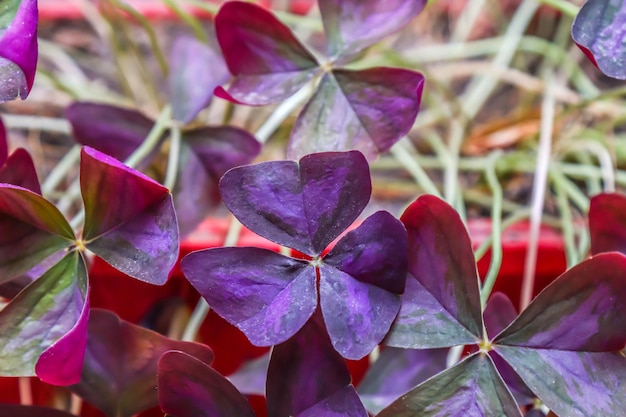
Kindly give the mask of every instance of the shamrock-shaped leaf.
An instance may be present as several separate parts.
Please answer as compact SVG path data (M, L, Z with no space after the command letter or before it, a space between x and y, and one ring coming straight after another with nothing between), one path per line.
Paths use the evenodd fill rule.
M395 0L387 2L368 0L328 0L320 3L331 59L340 59L323 65L295 38L290 29L261 7L248 3L236 1L225 3L216 16L216 33L229 69L235 78L227 89L217 88L215 94L238 104L261 105L277 102L294 94L315 77L322 76L316 92L299 116L292 132L287 157L296 159L313 152L358 149L371 159L386 151L411 129L419 108L424 78L417 72L391 68L375 68L359 71L351 71L335 67L363 49L403 26L425 6L425 0Z
M106 310L93 309L89 320L87 345L81 381L69 388L110 417L129 417L143 410L158 404L156 385L157 363L162 354L170 350L179 350L190 354L208 364L213 360L213 354L209 348L197 343L174 341L152 331L121 320L114 314Z
M38 56L37 31L38 17L37 0L4 0L0 12L0 102L6 102L17 98L26 99L33 85L35 75Z
M413 416L428 417L443 416L456 417L475 416L498 417L522 417L518 406L503 382L489 356L482 353L477 353L465 359L453 367L433 377L410 391L379 413L376 417L409 417Z
M158 364L158 393L160 405L164 412L179 417L256 417L247 401L228 380L211 368L208 364L185 353L178 351L170 351L163 354Z
M279 345L275 346L272 352L267 377L267 400L268 414L277 417L285 417L294 416L311 407L342 389L350 383L350 374L343 358L334 350L319 314L315 314L294 337Z
M626 196L615 193L602 193L591 198L589 212L589 225L591 244L591 253L595 254L612 251L616 251L626 254Z
M86 267L81 255L73 250L59 262L15 297L0 313L0 365L3 375L12 376L29 376L37 374L43 381L58 385L67 385L78 382L86 343L86 325L88 317L88 288Z
M349 57L372 45L405 25L414 17L421 12L426 4L426 0L388 0L384 1L372 0L347 1L342 0L319 0L318 2L324 25L324 29L328 40L328 55L333 59Z
M393 144L410 130L419 110L424 79L421 74L404 69L379 67L360 71L336 70L323 76L317 91L297 118L292 132L287 154L291 159L326 148L335 149L358 149L366 155L371 157L389 150ZM394 80L394 84L387 81Z
M80 184L85 208L85 226L83 232L83 238L87 247L117 269L137 279L156 284L164 284L177 259L179 241L177 224L171 195L167 189L153 180L127 167L118 161L92 148L84 147L81 156ZM109 197L106 205L101 203L104 196Z
M358 395L352 386L346 386L344 388L300 413L295 417L316 417L320 416L329 417L368 417L368 414L360 400Z
M298 163L291 161L269 162L236 168L226 173L219 184L224 202L240 221L251 230L277 243L297 250L311 257L310 261L294 259L256 248L227 248L211 249L190 254L182 262L183 271L191 283L207 300L217 313L242 330L255 345L270 345L284 342L305 324L317 306L316 276L319 272L319 293L321 309L334 347L345 357L355 359L363 357L384 337L400 306L399 294L403 292L406 273L406 233L401 223L386 212L376 213L355 230L347 234L326 257L322 255L327 246L353 222L367 203L371 189L368 165L362 154L353 151L342 153L323 153L306 156Z
M174 119L184 123L188 123L193 120L200 111L210 102L215 88L229 79L229 73L221 54L215 51L209 46L199 41L194 37L180 37L175 41L170 58L169 86Z
M572 38L590 59L605 75L622 80L626 79L626 50L623 28L626 23L626 3L622 0L588 0L580 9L574 21L572 28Z

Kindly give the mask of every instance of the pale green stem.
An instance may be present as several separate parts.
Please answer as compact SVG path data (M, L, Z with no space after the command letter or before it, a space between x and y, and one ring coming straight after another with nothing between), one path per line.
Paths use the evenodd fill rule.
M537 156L537 161L532 193L531 212L528 246L525 259L522 289L520 300L520 311L523 311L530 302L533 294L540 227L543 211L551 151L553 125L555 113L554 78L550 72L545 79L546 90L542 101L542 105L539 144ZM528 3L524 2L521 7Z
M63 179L67 176L68 172L76 167L79 162L81 151L81 145L74 145L69 151L57 164L54 168L48 175L42 185L41 189L44 196L52 194Z
M465 3L464 8L456 23L455 28L450 39L453 42L463 42L468 38L477 21L486 2L486 0L470 0Z
M172 191L176 183L176 182L180 159L181 141L182 141L181 128L177 122L173 122L170 128L170 146L166 174L164 180L164 186Z
M560 186L581 213L587 213L589 209L590 200L580 188L572 181L563 174L558 168L558 166L555 166L549 169L550 179L554 182L558 182Z
M426 193L441 197L441 195L437 187L413 156L417 152L409 141L409 139L405 137L393 146L390 151L394 156L414 178L416 182Z
M502 234L502 202L504 198L502 188L497 177L495 168L497 159L500 155L500 152L495 152L491 155L490 162L486 167L485 172L487 181L492 193L493 203L491 215L492 230L491 231L492 240L491 251L491 258L488 271L481 289L481 302L482 310L484 311L488 299L492 291L501 266L503 253L501 240Z
M24 129L49 132L54 133L59 133L69 135L72 131L70 123L66 119L38 116L7 114L1 114L7 129Z
M459 169L459 165L460 151L464 137L465 129L465 123L461 122L458 118L454 118L449 122L451 123L449 144L448 149L448 162L444 172L444 199L456 208L458 208L457 199L457 193Z
M132 168L136 167L139 163L151 153L159 142L163 134L167 128L171 120L172 110L171 106L168 105L163 108L151 130L146 138L138 148L128 157L124 163L128 166Z
M184 22L190 27L196 38L203 42L208 42L208 38L202 25L194 16L188 13L181 8L178 3L172 0L162 0L165 5L169 8Z
M575 17L580 9L580 7L566 0L538 0L544 4L550 6L560 11L566 15L571 17Z
M568 269L575 265L579 262L578 254L575 239L575 235L572 214L567 195L559 182L554 182L554 184L561 221L561 227L565 248L567 264Z
M513 225L521 221L522 220L527 219L530 215L530 210L526 208L522 209L514 212L509 216L502 221L501 227L501 231L503 232ZM474 252L476 261L481 259L492 245L494 241L493 238L493 234L490 234L481 244Z
M566 151L575 151L579 150L585 152L586 154L590 153L596 156L600 165L604 186L604 192L614 192L616 179L615 176L615 170L610 152L599 142L592 140L586 140L584 141L578 141L572 142L566 149Z

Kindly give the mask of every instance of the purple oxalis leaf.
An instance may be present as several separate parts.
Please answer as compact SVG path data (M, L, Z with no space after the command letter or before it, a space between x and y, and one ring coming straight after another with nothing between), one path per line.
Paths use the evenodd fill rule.
M72 391L111 417L128 417L158 404L156 377L158 359L168 350L178 350L190 354L208 364L213 361L213 353L207 346L196 343L171 340L157 333L122 320L114 314L106 310L92 309L89 321L87 345L81 379L79 383L70 387Z
M495 349L515 370L532 391L558 416L577 417L622 415L626 407L626 360L622 354L610 352L581 352L561 350L528 348L509 346L496 346Z
M162 356L158 364L158 389L159 402L163 411L169 414L179 417L255 417L255 414L247 401L228 380L215 371L207 364L185 353L177 351L169 351Z
M177 182L174 188L174 202L178 219L181 237L187 235L216 207L220 200L218 185L220 177L231 168L249 163L259 154L261 146L251 134L244 130L231 127L206 127L182 133L183 139L181 145L181 152Z
M337 392L350 383L350 374L344 359L333 349L318 311L296 335L285 342L274 347L271 356L267 379L267 399L268 415L276 417L284 417L295 416Z
M37 33L38 15L37 0L4 0L0 12L0 103L16 99L18 95L22 100L27 97L33 85L37 65L38 53Z
M495 338L494 344L546 349L597 352L622 350L626 344L626 278L623 273L626 268L626 256L618 253L606 253L597 255L584 261L568 270L542 291L520 315L514 322Z
M438 417L442 416L453 417L479 416L492 417L522 417L518 406L503 382L489 356L482 353L477 353L463 360L451 368L434 376L413 389L394 402L378 414L377 417Z
M591 253L596 254L604 252L616 251L626 254L626 196L615 193L602 193L591 198L589 212L589 227L591 243Z
M265 396L267 374L270 358L270 352L267 353L257 358L245 362L238 370L233 373L228 375L228 379L243 395L254 395Z
M263 105L281 101L295 93L311 79L319 70L317 61L295 37L289 28L283 24L268 11L251 3L236 1L224 3L215 18L216 34L229 70L235 77L227 91L219 86L215 92L217 96L236 102L252 105Z
M0 163L0 183L5 183L17 185L30 190L37 194L41 195L41 190L33 160L28 151L22 148L18 148L7 158L3 167Z
M374 0L319 0L318 2L324 25L325 32L328 40L328 55L333 58L348 58L377 42L388 35L399 30L404 26L414 17L421 12L426 4L426 0L388 0L384 1Z
M482 317L478 286L478 276L470 239L467 231L460 217L452 207L439 198L424 194L407 208L401 218L407 229L409 245L409 271L416 281L409 277L401 311L391 330L386 343L392 346L410 348L430 348L451 346L459 344L475 343L482 338Z
M358 387L359 394L369 412L376 414L386 407L403 394L432 376L446 369L446 361L449 349L424 349L420 350L385 347L378 358L370 367Z
M80 184L85 208L85 224L83 235L87 248L94 252L115 268L135 278L155 284L164 284L177 259L179 248L178 227L171 194L166 188L144 175L127 167L118 161L92 148L84 147L81 154Z
M229 80L230 76L222 55L214 50L209 46L191 37L185 36L177 39L174 44L170 59L169 85L174 119L184 123L190 123L202 109L208 105L213 95L214 89Z
M359 71L335 70L323 76L316 93L297 118L292 131L287 153L288 157L294 159L309 153L333 150L344 150L357 149L364 153L368 159L372 159L387 150L411 129L419 110L424 79L420 73L403 69L378 67Z
M73 134L76 141L83 145L92 147L117 159L126 160L143 142L153 126L154 122L137 111L104 104L85 102L76 102L66 108L65 115L72 126Z
M226 173L220 182L220 190L225 204L244 225L256 233L282 245L292 248L313 257L320 255L325 248L356 219L368 202L371 192L371 183L368 164L362 154L356 151L346 152L330 152L305 156L297 163L293 161L274 161L236 168Z
M6 160L8 156L8 145L7 138L6 129L2 120L2 118L0 118L0 167L2 167Z
M572 36L574 40L583 51L605 75L622 80L626 79L626 36L623 29L626 24L626 3L622 0L588 0L580 9L574 21L572 28Z
M52 254L71 245L75 239L72 229L63 216L56 207L39 195L22 187L6 184L0 184L0 260L0 282L5 282L27 271Z
M70 253L38 279L27 287L0 312L0 367L4 376L29 376L37 374L44 382L59 385L67 385L78 382L86 343L86 323L88 316L88 285L86 268L80 254L75 251Z
M358 395L352 386L349 385L299 414L295 417L317 417L321 416L328 417L368 417L368 414L363 405Z
M75 415L67 412L51 408L29 405L31 406L7 404L0 404L0 415L15 417L75 417Z
M283 342L293 336L306 322L315 310L317 303L316 276L314 267L307 262L286 257L268 250L257 248L214 248L189 254L181 261L181 268L189 281L207 301L212 308L221 316L244 332L253 344L260 346L267 346Z

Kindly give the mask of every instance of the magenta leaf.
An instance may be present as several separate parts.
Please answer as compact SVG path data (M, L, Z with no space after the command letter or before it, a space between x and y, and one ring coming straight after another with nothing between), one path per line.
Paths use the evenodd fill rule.
M522 417L518 406L503 382L488 355L480 353L471 356L445 371L438 374L411 390L379 413L376 417L409 417L413 416L428 417L437 417L445 415L449 417L484 416L502 417Z
M30 406L7 404L0 404L0 415L14 417L74 417L76 415L56 409L38 406Z
M263 105L281 101L295 93L319 71L318 64L312 54L296 39L291 30L263 8L248 2L233 1L223 4L215 18L216 34L229 70L235 77L227 91L220 87L216 88L216 95L232 101L252 105Z
M96 149L117 159L126 160L144 140L154 125L153 121L137 111L104 104L85 102L76 102L66 108L65 115L72 126L73 135L76 141L82 144Z
M228 81L230 75L221 54L209 46L188 35L177 39L174 44L170 58L169 87L174 119L186 124L192 121L203 108L207 106L213 96L213 92L216 87Z
M267 379L267 399L268 415L279 417L295 416L337 392L350 383L350 375L346 364L342 357L333 349L318 312L304 326L295 336L283 343L274 347L271 356Z
M75 239L72 229L63 216L56 207L39 195L27 189L7 184L0 184L0 283L5 282L27 271L52 254L71 245Z
M0 367L3 376L32 376L36 374L45 382L60 385L69 385L79 380L86 339L86 324L88 313L88 285L86 268L80 254L74 250L15 297L0 313Z
M244 332L253 344L260 346L267 346L283 342L295 334L306 322L315 310L317 303L315 269L307 262L286 257L268 250L257 248L214 248L189 254L181 262L182 270L189 281L207 301L212 308L221 316Z
M319 402L296 416L297 417L317 417L321 416L328 417L368 417L368 414L363 405L358 395L352 386L349 385L325 399Z
M436 374L446 369L446 360L449 349L430 349L420 350L385 347L378 358L369 368L364 378L358 386L358 392L363 402L370 413L375 414L379 412L409 390Z
M220 177L228 170L234 167L250 163L260 153L260 145L253 136L243 130L231 127L205 127L184 133L181 145L181 152L177 182L174 188L174 202L178 219L181 237L187 235L221 202L218 187Z
M144 175L127 167L118 161L92 148L84 147L81 154L80 184L85 208L85 223L83 235L87 247L115 268L135 278L154 284L164 284L177 259L179 247L179 240L177 222L171 195L166 188Z
M615 193L604 193L592 197L590 202L589 217L589 226L591 242L591 253L595 254L612 251L616 251L626 254L626 196Z
M158 393L160 406L164 412L179 417L256 417L247 401L228 380L211 368L208 364L185 353L178 351L170 351L163 354L158 364Z
M568 270L542 291L520 315L513 323L495 338L494 344L535 348L592 352L599 351L618 351L626 345L626 278L623 273L626 268L626 257L618 253L607 253L597 255L584 261Z
M623 394L626 390L626 361L621 353L603 352L580 352L560 350L527 348L508 346L497 346L496 350L515 370L534 393L552 410L559 416L577 417L621 415L626 407L626 398Z
M342 70L338 69L324 75L315 94L297 118L292 131L287 153L288 157L294 159L313 152L356 149L364 153L368 159L373 159L379 154L385 152L411 129L419 110L424 79L420 73L403 69L378 67L359 71Z
M428 195L422 195L405 210L401 219L407 229L409 245L409 271L416 281L409 276L401 310L385 343L396 347L413 348L430 348L451 346L461 344L476 343L482 336L482 318L478 286L478 276L470 239L462 220L452 207L439 198Z
M346 152L330 152L305 156L297 163L293 161L274 161L236 168L226 173L220 182L220 190L225 204L244 225L256 233L268 239L311 256L317 256L342 232L355 220L369 201L371 186L368 164L362 154L356 151Z
M592 60L592 61L605 75L622 80L626 79L626 48L625 43L626 37L623 28L626 23L626 2L610 0L588 0L580 9L574 21L571 32L574 40Z
M6 131L2 118L0 118L0 167L2 167L6 160L8 156L8 145Z
M426 4L426 0L388 0L384 1L372 0L318 0L328 44L328 54L333 58L343 58L350 57L394 32L398 31L414 17L421 12Z
M113 313L106 310L92 309L88 329L89 334L82 373L82 377L79 383L70 387L72 391L111 417L128 417L158 404L156 377L158 359L168 350L178 350L190 354L208 364L213 361L213 353L207 346L196 343L171 340L157 333L122 320Z
M38 53L37 33L38 15L37 0L4 0L0 12L0 103L16 99L18 95L22 100L27 97L33 85L37 65Z
M3 167L0 162L0 183L5 183L17 185L30 190L37 194L41 195L41 190L34 163L28 151L22 148L17 148L6 160Z

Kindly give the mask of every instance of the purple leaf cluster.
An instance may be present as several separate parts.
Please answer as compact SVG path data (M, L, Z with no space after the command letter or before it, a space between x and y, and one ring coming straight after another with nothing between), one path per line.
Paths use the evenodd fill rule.
M401 28L424 8L425 0L396 0L383 2L374 0L319 0L319 5L327 41L328 62L322 63L298 40L291 30L265 9L250 3L235 1L223 4L215 19L216 33L228 68L234 77L227 90L221 87L216 89L216 95L236 103L259 106L279 102L291 96L313 80L317 80L316 91L300 113L292 130L287 156L292 159L297 159L307 154L325 151L359 150L370 159L387 150L410 130L419 110L424 78L417 72L395 68L379 67L356 71L341 68L363 50Z
M269 346L287 341L309 320L319 305L333 346L346 358L357 359L369 353L385 336L400 307L400 299L406 277L406 233L401 223L387 212L377 212L365 220L359 227L343 236L328 253L324 254L329 245L355 221L369 200L371 191L369 168L364 156L357 151L320 153L306 156L299 161L275 161L235 168L227 172L220 182L220 190L225 204L242 224L263 237L304 254L309 259L297 259L258 248L218 248L195 252L185 257L181 264L184 274L216 312L243 331L254 345Z

